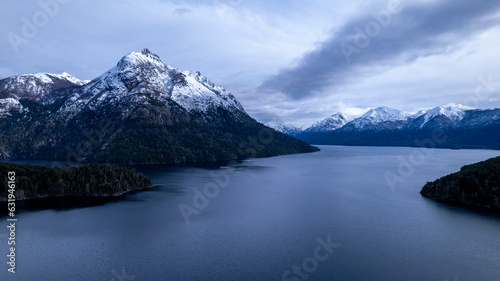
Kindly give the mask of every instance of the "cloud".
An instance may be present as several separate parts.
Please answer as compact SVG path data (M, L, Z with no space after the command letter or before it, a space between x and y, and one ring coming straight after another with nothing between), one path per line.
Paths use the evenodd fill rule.
M375 10L351 19L339 29L332 31L332 36L321 44L316 49L302 57L296 66L282 70L277 74L268 78L259 87L260 91L271 93L279 92L291 99L298 100L324 95L325 91L384 71L396 66L410 63L422 57L453 52L469 39L498 24L500 19L496 14L500 9L500 1L479 0L474 2L465 0L443 0L416 3L393 1L381 9Z
M499 0L468 3L462 0L429 0L400 2L402 10L398 13L391 13L391 19L375 36L371 36L369 44L358 46L356 29L374 28L372 11L379 15L389 8L386 3L375 0L328 1L322 0L301 1L259 0L252 1L230 0L148 0L142 1L124 0L119 3L111 1L69 1L31 38L15 52L7 36L11 32L22 35L23 17L32 21L34 15L44 10L37 2L7 1L0 11L2 22L0 26L0 77L26 73L44 72L59 73L64 71L82 79L91 79L115 65L123 55L146 47L160 56L164 62L178 69L200 71L213 82L231 91L253 117L263 121L280 118L285 122L298 125L311 124L339 111L359 113L369 107L388 106L407 111L455 102L460 103L474 96L479 76L499 78L499 60L500 28L488 28L496 24ZM478 104L479 108L500 107L496 91ZM343 42L360 50L349 55L350 64L339 47ZM284 65L290 68L280 71Z
M178 8L174 10L173 14L177 16L182 16L187 14L191 14L193 11L191 9L187 8Z

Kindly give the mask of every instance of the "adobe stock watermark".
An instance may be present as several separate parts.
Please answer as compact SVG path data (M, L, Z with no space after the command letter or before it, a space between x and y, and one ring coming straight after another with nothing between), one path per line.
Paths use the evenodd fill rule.
M50 19L55 17L60 11L61 5L69 4L70 0L41 0L37 2L40 9L33 14L30 18L26 17L21 17L22 24L19 33L14 32L10 32L6 35L12 47L17 54L21 45L29 43L29 39L32 39L38 35L40 29L48 25L50 21Z
M201 211L208 207L211 200L215 199L220 193L224 189L228 187L232 176L232 173L220 169L218 170L209 172L209 176L212 180L204 185L203 189L201 190L196 187L192 188L194 194L191 205L183 203L179 204L178 208L183 218L187 224L190 224L190 217L194 215L199 215ZM263 129L255 136L250 136L238 146L238 152L246 158L254 158L258 156L258 153L256 149L263 149L275 139L270 129Z
M437 145L445 142L448 138L444 130L439 128L435 128L431 133L431 137L423 140L416 140L415 145L420 148L414 150L406 157L400 155L398 156L399 162L396 173L389 171L384 171L384 176L387 183L392 192L395 192L395 187L398 183L402 183L414 174L416 168L424 164L427 158L431 156L434 152Z
M363 49L367 48L370 44L372 39L380 35L382 29L386 27L391 23L393 16L400 13L403 9L400 0L393 0L385 8L378 12L371 12L371 16L373 17L373 20L367 22L363 29L357 26L354 28L355 34L351 39L350 42L345 41L339 44L339 47L348 63L351 63L351 56L355 54L360 54Z
M120 274L116 269L110 270L114 277L109 281L128 281L135 280L135 276L128 275L125 267L123 267Z
M326 241L321 237L317 237L316 240L319 244L314 250L312 256L306 258L302 260L301 265L293 265L290 270L285 271L282 276L282 281L295 281L306 280L311 276L308 274L311 274L318 270L320 263L326 261L333 253L335 249L339 248L342 245L337 243L332 243L331 239L331 235L328 235Z

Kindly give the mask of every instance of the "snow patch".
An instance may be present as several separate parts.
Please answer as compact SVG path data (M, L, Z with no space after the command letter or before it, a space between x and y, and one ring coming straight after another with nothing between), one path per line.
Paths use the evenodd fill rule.
M336 130L341 128L353 120L353 118L341 112L339 112L325 119L314 124L310 127L305 130L305 131L312 132L327 132Z
M441 115L446 117L452 121L454 125L458 124L464 117L465 113L470 108L463 106L451 106L447 107L439 106L428 111L423 115L424 117L424 121L419 128L423 128L424 125L436 117Z
M370 109L370 110L360 117L352 121L354 127L358 129L385 122L404 121L408 119L412 115L409 113L403 112L396 109L391 108L383 106L382 107L378 107L374 109Z
M0 99L0 117L11 116L10 111L13 109L19 112L21 112L25 109L23 107L17 99L11 98L7 98L3 99Z
M123 99L135 95L153 95L160 100L164 101L171 99L188 111L206 112L210 109L220 107L245 112L243 108L233 95L221 87L217 86L199 72L181 71L163 63L158 56L145 48L142 52L132 52L123 57L116 66L85 85L79 92L82 97L79 107L87 105L96 108L101 104L108 102L119 102ZM68 107L75 115L79 108Z

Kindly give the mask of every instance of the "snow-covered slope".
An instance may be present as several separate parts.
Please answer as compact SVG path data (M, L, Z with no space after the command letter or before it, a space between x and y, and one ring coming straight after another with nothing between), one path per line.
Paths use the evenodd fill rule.
M438 106L428 111L423 115L424 121L421 126L421 129L427 123L434 118L438 116L443 116L447 118L451 121L452 121L454 125L458 124L463 118L465 114L466 108L460 106L450 107L452 106L446 107Z
M65 72L61 74L40 73L34 74L26 74L15 76L13 76L0 80L0 99L11 98L19 100L20 99L26 99L38 101L42 99L46 95L51 92L58 89L84 85L86 82L72 76Z
M339 112L325 119L314 124L310 127L305 130L307 132L327 132L336 130L343 127L345 125L353 120L353 118L341 112Z
M287 125L280 121L278 122L270 122L265 125L276 130L282 133L293 136L298 134L302 132L302 129L298 127L290 125Z
M233 95L221 87L216 85L198 72L181 71L163 63L159 57L145 48L140 52L133 52L123 57L116 66L90 82L74 93L65 107L61 109L62 112L69 111L74 114L85 107L92 109L111 103L116 104L127 102L145 103L151 96L161 102L166 103L171 99L189 112L200 112L205 113L209 110L221 107L231 110L245 112L243 108Z
M420 129L432 129L437 127L442 128L450 128L460 126L460 123L463 119L466 113L470 108L459 105L455 106L438 106L427 111L425 113L413 116L409 123L404 127L407 129L419 130Z
M370 110L360 117L355 119L348 124L358 130L361 129L366 129L378 124L386 122L390 122L405 121L412 115L395 109L383 106L379 107Z
M24 111L25 109L20 103L17 99L11 98L7 98L3 99L0 99L0 117L11 115L10 111L13 110L20 112Z
M476 110L469 110L465 111L463 118L458 124L459 128L470 129L491 125L500 123L500 109L494 109L480 110L474 109Z
M423 115L427 113L425 112L427 111L421 110L416 113L412 115L411 115L409 119L412 120L418 118Z
M205 112L211 108L221 107L237 109L244 112L242 105L235 99L233 95L220 86L216 86L199 72L194 73L187 71L175 72L178 80L174 83L170 98L178 103L188 111L201 111Z

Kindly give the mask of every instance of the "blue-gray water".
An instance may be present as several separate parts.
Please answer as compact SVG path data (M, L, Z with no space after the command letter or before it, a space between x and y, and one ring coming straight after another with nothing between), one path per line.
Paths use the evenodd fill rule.
M281 280L286 271L287 280L500 280L500 217L440 204L421 197L419 191L425 183L457 170L463 165L500 155L499 151L477 150L433 150L431 155L418 159L418 148L362 147L321 146L322 152L252 160L218 169L157 167L138 168L151 177L157 188L128 195L124 199L96 207L22 212L18 214L17 233L17 274L7 274L7 230L5 226L0 228L1 273L0 280L104 280ZM180 204L193 207L194 187L202 192L206 184L214 189L218 182L212 177L213 173L230 177L227 187L213 192L207 206L196 210L187 224L179 209ZM388 173L402 178L391 189L385 177ZM326 251L317 240L327 243L329 239L339 247ZM402 159L410 160L414 163L398 172ZM299 275L293 273L293 266L301 266ZM221 177L223 187L227 177Z

